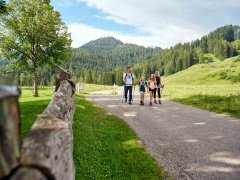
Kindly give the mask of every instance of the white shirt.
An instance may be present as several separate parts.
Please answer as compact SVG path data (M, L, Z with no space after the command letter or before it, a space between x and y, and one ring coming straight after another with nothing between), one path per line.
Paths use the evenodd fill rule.
M131 73L126 72L128 73L123 73L123 81L125 82L125 86L132 86L133 85L133 81L134 75L135 74Z

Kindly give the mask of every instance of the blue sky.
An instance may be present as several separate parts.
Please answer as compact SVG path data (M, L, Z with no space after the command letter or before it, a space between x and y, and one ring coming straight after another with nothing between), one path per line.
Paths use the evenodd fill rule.
M240 25L239 13L240 11L240 5L239 0L170 0L166 1L160 0L52 0L51 3L54 7L57 10L61 13L63 21L67 24L73 40L72 47L78 47L92 40L102 37L113 36L122 41L128 43L133 43L145 46L159 46L164 48L172 46L177 43L182 42L187 42L199 38L213 30L221 26L229 24Z

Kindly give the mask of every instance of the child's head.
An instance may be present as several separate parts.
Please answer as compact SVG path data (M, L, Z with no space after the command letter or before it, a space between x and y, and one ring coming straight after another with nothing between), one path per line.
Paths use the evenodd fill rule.
M146 80L145 75L142 75L141 77L141 81L145 81Z
M160 77L160 75L159 71L155 71L155 77Z
M150 80L154 80L155 77L154 74L151 74L150 76Z

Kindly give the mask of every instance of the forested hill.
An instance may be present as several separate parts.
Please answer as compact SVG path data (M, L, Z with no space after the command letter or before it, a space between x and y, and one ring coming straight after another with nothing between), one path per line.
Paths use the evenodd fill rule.
M85 49L98 52L98 51L111 50L116 47L125 44L119 40L118 40L113 37L108 37L106 38L100 38L96 40L91 41L82 46L78 49Z
M73 49L71 60L69 61L68 66L69 68L79 80L82 80L89 83L108 83L103 79L109 78L115 80L109 73L114 71L116 68L120 68L122 72L127 65L133 65L151 59L155 55L161 52L163 50L160 48L145 48L145 47L132 44L126 44L112 37L104 37L106 38L101 38L90 42L78 48Z
M149 76L151 72L153 72L156 70L160 70L161 74L167 76L186 69L195 64L202 63L209 63L214 61L214 57L221 60L235 56L240 54L240 26L229 25L217 29L209 34L204 36L200 39L191 42L185 43L180 43L168 49L164 49L161 53L155 56L150 60L148 60L141 64L135 65L135 71L139 77L139 73L143 73Z

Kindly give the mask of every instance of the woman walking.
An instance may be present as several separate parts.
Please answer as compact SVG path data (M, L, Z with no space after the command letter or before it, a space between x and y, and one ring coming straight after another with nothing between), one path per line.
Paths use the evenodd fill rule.
M154 89L154 100L155 104L157 104L156 95L158 92L158 101L160 105L161 103L161 88L165 87L164 86L161 81L161 79L159 71L156 71L155 74L155 79L156 85Z

